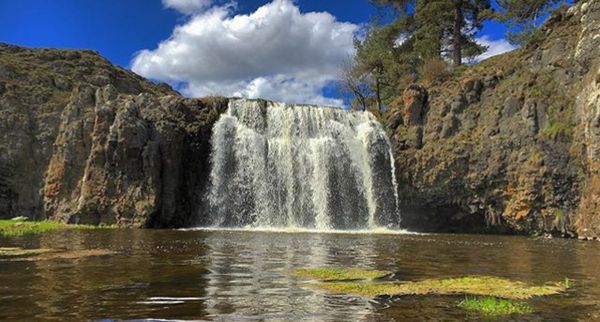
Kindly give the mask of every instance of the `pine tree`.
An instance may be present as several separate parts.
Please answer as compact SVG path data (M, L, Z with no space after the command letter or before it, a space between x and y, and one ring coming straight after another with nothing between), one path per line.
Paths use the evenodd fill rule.
M486 50L474 40L475 33L481 29L483 20L491 18L492 8L489 0L372 0L378 5L392 5L402 17L411 16L414 27L415 49L420 55L425 60L437 57L446 57L451 59L456 66L461 65L464 57L471 57L482 53Z
M356 88L357 80L366 80L369 85L371 95L378 110L382 110L384 105L390 102L396 95L399 89L399 83L407 76L415 77L417 64L413 46L414 42L412 38L408 37L406 27L410 25L402 19L398 19L394 23L384 26L371 25L364 39L355 39L356 56L352 71L345 71L345 79L341 81L348 87ZM361 103L367 101L360 94L357 98Z
M510 43L514 45L523 45L537 38L538 30L536 24L538 19L548 14L550 10L558 5L568 3L564 0L498 0L498 4L503 9L499 16L500 20L507 24L512 29L507 32L507 37Z

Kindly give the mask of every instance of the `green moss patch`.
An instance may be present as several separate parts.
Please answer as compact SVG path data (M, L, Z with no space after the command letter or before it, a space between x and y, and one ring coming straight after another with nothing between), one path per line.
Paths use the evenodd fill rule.
M296 276L313 279L326 280L347 280L368 279L372 279L385 276L391 273L387 271L373 270L369 270L354 268L350 269L338 268L306 268L304 269L299 269L294 272Z
M459 307L468 311L479 313L489 316L497 316L517 314L527 314L535 312L527 303L521 302L516 302L508 300L491 297L485 297L483 298L467 298L457 304Z
M15 237L32 234L38 234L50 231L66 229L103 229L109 227L102 227L87 225L72 225L49 221L24 221L4 220L0 220L0 237Z
M316 284L316 287L329 291L339 293L345 293L367 297L372 297L380 295L456 295L460 294L484 296L491 296L510 299L528 299L537 296L555 295L565 291L565 287L560 284L556 284L540 286L530 286L521 282L492 277L462 277L464 278L441 279L432 279L412 282L396 282L392 283L388 282L371 283L353 282L336 282Z
M323 280L325 282L312 284L309 286L336 293L343 293L366 297L373 297L383 295L458 295L487 296L515 300L523 300L538 296L545 296L558 294L565 291L569 286L569 282L541 285L531 285L518 281L488 276L471 276L455 278L437 279L429 279L418 281L400 281L396 282L368 281L351 281L356 279L366 280L385 276L390 272L353 269L349 270L330 268L299 269L295 272L297 276Z

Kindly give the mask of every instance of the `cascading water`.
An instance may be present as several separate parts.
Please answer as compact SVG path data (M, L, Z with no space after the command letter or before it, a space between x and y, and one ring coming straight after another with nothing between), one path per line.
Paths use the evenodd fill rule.
M397 201L397 190L389 141L382 127L370 112L348 112L341 109L303 105L289 105L258 100L235 99L230 101L227 112L222 115L213 128L210 183L207 196L209 208L206 225L216 227L304 228L322 230L360 230L380 227L397 228L400 222Z

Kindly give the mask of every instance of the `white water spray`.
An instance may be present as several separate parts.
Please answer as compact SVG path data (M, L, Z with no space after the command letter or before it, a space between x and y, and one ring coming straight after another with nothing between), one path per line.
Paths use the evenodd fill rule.
M303 105L289 105L257 100L234 99L230 101L227 112L223 114L213 128L210 184L207 195L209 208L208 215L203 225L222 227L301 228L323 230L341 229L345 230L374 229L379 227L398 228L400 221L397 202L397 189L389 140L384 130L370 112L348 112L341 109Z

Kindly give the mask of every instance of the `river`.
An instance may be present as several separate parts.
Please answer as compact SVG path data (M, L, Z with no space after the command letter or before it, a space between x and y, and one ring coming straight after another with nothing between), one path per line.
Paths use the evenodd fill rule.
M344 294L334 294L310 287L305 279L294 276L294 269L310 267L355 267L393 271L400 279L415 280L472 275L491 275L537 284L569 278L574 286L565 294L528 300L536 313L496 319L526 321L555 321L600 320L600 242L508 236L474 235L361 234L341 233L292 233L235 231L115 230L60 231L34 236L0 239L2 247L47 248L70 250L100 249L111 250L113 254L98 256L29 260L25 257L0 257L0 320L38 320L159 320L256 321L446 321L481 320L482 316L464 311L455 305L463 296L410 296L368 299Z

